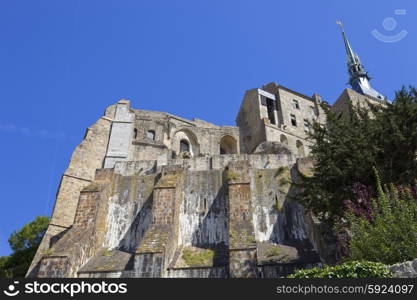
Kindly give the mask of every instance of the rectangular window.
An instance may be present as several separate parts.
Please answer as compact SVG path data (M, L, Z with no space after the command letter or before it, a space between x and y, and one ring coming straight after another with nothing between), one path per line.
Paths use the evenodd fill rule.
M292 102L293 108L296 109L300 109L299 103L298 100L293 99Z
M304 119L304 130L305 132L309 132L310 130L310 125L308 120Z
M266 101L267 107L268 117L270 121L270 123L275 125L276 124L275 117L274 108L275 110L275 105L274 100L267 98L266 97Z
M296 116L292 114L290 116L292 126L297 126Z

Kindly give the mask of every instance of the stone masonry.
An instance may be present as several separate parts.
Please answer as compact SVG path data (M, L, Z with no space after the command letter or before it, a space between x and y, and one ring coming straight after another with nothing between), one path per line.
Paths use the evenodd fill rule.
M317 266L328 261L330 251L322 241L316 219L297 202L298 193L296 185L300 172L308 174L312 164L308 157L310 144L306 138L312 122L326 123L319 95L307 96L273 83L246 92L236 119L237 126L218 126L199 119L188 120L167 113L132 109L128 100L122 100L106 109L105 114L87 130L84 140L75 149L68 167L61 180L50 224L27 275L32 277L187 277L223 278L230 277L278 277L287 275L297 269ZM352 105L377 100L346 88L333 108L342 113Z

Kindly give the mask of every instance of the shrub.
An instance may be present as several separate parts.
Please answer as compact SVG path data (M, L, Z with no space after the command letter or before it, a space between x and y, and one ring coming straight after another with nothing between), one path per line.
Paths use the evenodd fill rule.
M322 268L316 268L299 270L294 273L288 276L288 278L383 278L390 277L391 274L387 266L381 263L376 262L364 261L351 261L340 265L332 266L326 266Z
M417 201L413 193L413 189L409 187L403 186L395 187L392 183L387 187L383 188L377 173L377 197L372 200L372 208L370 216L349 212L348 217L350 225L351 238L350 243L350 258L354 260L369 260L389 264L411 260L417 257Z

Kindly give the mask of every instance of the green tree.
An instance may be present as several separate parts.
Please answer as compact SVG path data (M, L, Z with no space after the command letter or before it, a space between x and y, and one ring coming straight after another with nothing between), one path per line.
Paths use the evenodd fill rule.
M417 149L417 90L411 86L409 89L404 88L397 93L394 101L382 107L370 105L367 109L350 107L350 111L342 115L332 112L328 107L324 106L327 117L327 125L314 123L309 137L313 143L311 154L315 161L313 176L309 177L304 177L301 185L304 190L303 204L325 220L333 222L343 216L346 210L344 204L347 200L356 201L352 187L359 182L367 186L373 186L374 180L373 167L377 168L384 182L391 182L395 184L411 184L417 177L417 162L415 158Z
M37 216L35 220L23 226L19 231L15 231L10 237L8 241L9 241L10 246L14 251L18 251L34 247L38 247L45 232L49 223L49 218L45 217Z
M49 223L49 218L38 216L35 220L25 225L18 231L16 231L10 236L9 241L10 246L14 251L10 256L0 257L0 277L24 277L34 256L43 236L45 233Z
M383 189L378 175L377 178L377 191L378 195L372 202L372 209L371 218L367 218L361 215L357 215L352 212L348 214L348 218L350 225L351 236L350 245L350 259L357 260L369 260L388 264L392 264L414 259L417 255L417 201L415 197L412 193L412 189L408 187L397 187L391 184Z
M2 256L4 257L0 257L0 278L7 278L11 277L10 271L4 266L7 264L9 257L7 256Z

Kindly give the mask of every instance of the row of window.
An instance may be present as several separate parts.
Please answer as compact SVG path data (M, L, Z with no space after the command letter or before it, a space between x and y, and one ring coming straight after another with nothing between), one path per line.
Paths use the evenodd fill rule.
M292 105L294 109L300 110L300 105L298 100L294 99L292 101ZM315 112L315 108L312 106L310 106L309 109L310 114L313 118L314 117L316 116Z
M220 154L231 154L236 153L236 142L232 137L231 141L227 136L222 138L222 142L220 146ZM180 139L180 152L190 152L190 145L188 141L184 139ZM147 133L147 139L151 140L155 140L155 131L153 130L148 130ZM138 131L135 127L134 132L134 139L137 139L138 135Z
M268 118L269 119L271 124L276 125L275 112L274 114L275 106L274 100L267 98L266 97L266 102ZM300 109L300 105L298 100L294 99L293 98L292 103L294 109ZM293 126L297 126L297 123L296 116L293 114L290 115L291 123ZM309 124L307 120L305 118L304 123L304 129L307 133L309 130ZM310 106L310 114L313 118L317 115L315 115L315 110L313 106Z
M310 130L310 124L308 120L306 119L304 119L304 130L305 132L309 132ZM292 126L298 127L297 126L297 120L295 115L291 114L290 117L291 122Z
M303 157L305 156L305 152L303 143L299 140L297 140L296 143L297 152L298 156ZM287 138L283 133L280 137L280 142L286 145L288 145L288 140Z

